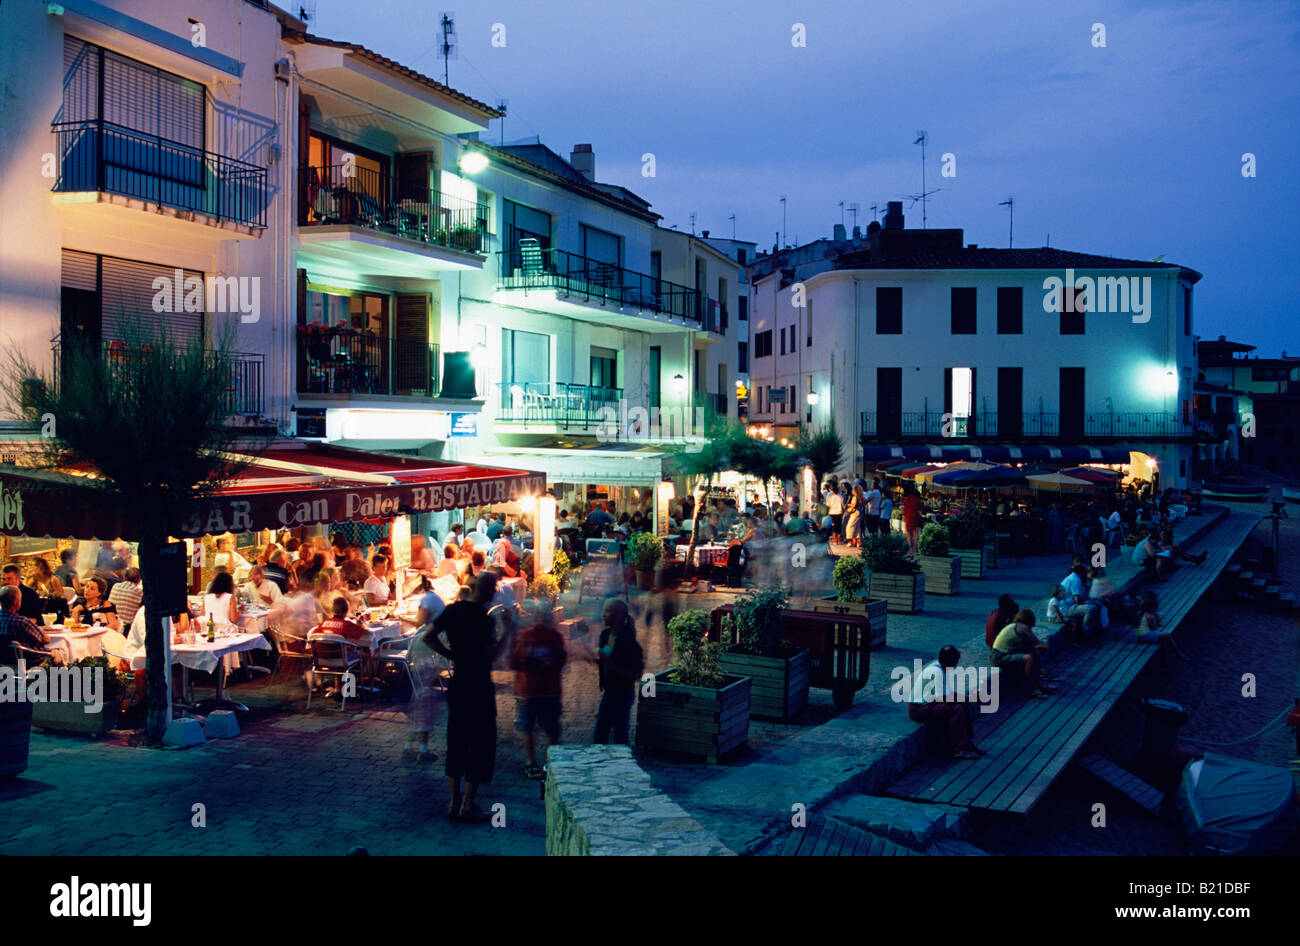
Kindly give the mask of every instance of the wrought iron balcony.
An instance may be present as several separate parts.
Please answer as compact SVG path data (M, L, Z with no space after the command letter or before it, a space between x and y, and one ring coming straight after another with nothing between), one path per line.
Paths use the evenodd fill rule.
M234 352L222 353L212 352L211 356L214 370L219 368L225 381L222 389L226 413L232 416L259 417L264 413L264 392L265 362L263 353ZM125 347L120 341L110 341L97 346L103 358L110 381L129 384L133 376L132 366L140 354L137 350ZM75 344L67 344L59 336L51 340L54 367L53 380L57 392L66 365L65 358L80 356Z
M950 439L1053 440L1188 439L1198 435L1196 424L1169 412L1088 412L1071 418L1056 411L1032 411L1007 415L996 412L978 412L965 417L957 417L934 411L894 413L860 412L860 437L870 440L913 439Z
M53 188L55 192L106 192L147 201L253 227L265 227L269 193L265 168L96 119L53 124L59 158L59 175Z
M585 428L603 423L608 418L607 407L617 413L624 393L622 388L572 384L561 382L501 382L497 384L499 394L497 420L502 423L553 426L564 428Z
M484 253L489 218L487 205L457 198L433 189L401 186L396 178L371 169L342 164L321 167L305 166L299 168L299 226L347 225L376 230L417 241L471 253Z
M433 398L439 396L439 345L416 340L392 338L338 327L298 326L298 388L299 394L326 394L377 395Z
M649 275L559 249L541 248L536 241L525 239L515 249L499 252L500 266L498 289L551 289L599 304L633 308L681 319L715 332L721 332L717 303L698 290Z

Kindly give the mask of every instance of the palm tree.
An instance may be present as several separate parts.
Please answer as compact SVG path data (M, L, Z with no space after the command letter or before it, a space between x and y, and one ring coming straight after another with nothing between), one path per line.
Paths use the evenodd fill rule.
M819 487L828 475L838 469L843 453L842 442L832 419L829 425L814 432L807 426L801 430L798 447L800 453L812 469L815 480L815 487Z
M165 648L168 625L159 612L161 549L200 502L228 483L245 464L236 457L260 451L264 439L229 425L231 407L227 391L232 377L234 327L229 324L212 349L199 337L177 338L162 327L128 329L118 346L106 352L96 346L64 343L54 370L49 373L16 354L0 372L0 397L17 416L35 426L52 417L54 436L43 439L36 463L49 471L74 466L92 469L96 476L86 478L86 488L96 490L95 505L115 510L122 522L135 524L146 614L147 704L146 742L160 744L170 718Z

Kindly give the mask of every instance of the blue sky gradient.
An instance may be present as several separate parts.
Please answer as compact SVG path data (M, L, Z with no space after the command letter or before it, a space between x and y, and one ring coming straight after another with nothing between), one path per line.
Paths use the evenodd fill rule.
M313 33L363 44L440 79L437 14L454 10L461 55L450 63L450 84L489 103L508 98L505 141L534 135L566 158L574 142L593 143L599 180L625 185L653 202L665 225L710 230L716 235L735 233L769 250L781 225L780 194L788 195L788 241L826 237L841 219L839 201L858 203L863 227L871 218L870 204L904 198L908 226L921 226L920 206L908 206L922 184L916 130L928 131L927 168L930 227L964 227L967 243L1007 246L1007 196L1015 195L1015 245L1065 248L1145 260L1159 255L1204 273L1196 293L1196 333L1206 338L1223 334L1259 346L1260 354L1300 353L1300 242L1300 3L1283 0L1192 0L1188 2L979 2L871 3L656 0L652 3L512 0L456 6L401 0L319 0ZM943 153L956 155L956 178L938 176ZM1257 178L1242 177L1242 153L1256 155ZM642 178L641 155L656 156L657 176ZM791 46L793 23L805 24L807 47ZM1106 25L1106 48L1092 47L1093 23ZM494 23L506 25L506 48L491 46Z

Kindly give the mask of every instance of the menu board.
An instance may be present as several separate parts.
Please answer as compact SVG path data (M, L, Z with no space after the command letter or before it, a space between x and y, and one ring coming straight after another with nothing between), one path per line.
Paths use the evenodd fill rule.
M411 562L411 527L409 515L400 515L393 517L390 534L390 542L394 555L393 568L402 569L409 567Z

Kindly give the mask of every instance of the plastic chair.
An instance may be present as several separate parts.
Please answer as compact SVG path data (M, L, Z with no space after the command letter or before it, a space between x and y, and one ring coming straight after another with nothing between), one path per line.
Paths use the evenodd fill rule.
M475 531L466 536L472 541L476 550L481 550L487 553L492 547L494 543L483 532Z

